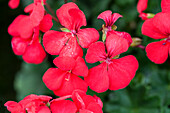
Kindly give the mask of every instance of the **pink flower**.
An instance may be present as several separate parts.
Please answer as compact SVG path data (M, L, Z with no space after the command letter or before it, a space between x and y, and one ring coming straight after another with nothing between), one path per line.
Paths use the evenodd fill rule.
M53 62L59 68L51 68L46 71L43 77L43 81L47 87L51 90L58 96L68 95L72 94L73 90L78 89L80 89L86 92L88 87L86 83L80 78L77 76L81 76L86 77L88 73L88 69L85 63L83 58L79 57L75 60L74 58L70 57L62 57L58 56L60 57L55 58Z
M117 13L113 13L112 15L112 11L108 10L103 12L96 18L99 19L103 19L105 22L105 26L103 28L103 33L107 34L106 35L106 38L109 34L113 34L112 33L120 36L121 37L125 38L125 40L126 38L129 44L129 47L132 42L132 40L130 34L129 34L125 32L121 32L113 30L112 27L117 20L118 19L123 16Z
M162 41L154 42L151 43L147 45L146 50L147 55L150 60L155 63L160 64L164 63L167 60L168 56L168 52L170 55L170 23L169 21L170 17L170 13L164 13L162 12L155 15L154 18L149 19L145 21L142 27L142 34L143 34L150 37L154 39L163 39Z
M12 48L15 54L18 55L22 55L25 62L29 63L33 63L38 64L42 62L46 56L46 54L43 48L40 43L39 38L39 30L43 32L45 32L49 30L52 26L53 25L52 21L52 17L49 14L45 15L39 26L35 27L34 28L31 22L30 17L25 15L20 15L17 17L15 19L11 24L8 29L8 33L13 36L12 41Z
M75 90L70 97L71 97L73 101L68 100L64 100L65 98L66 97L61 97L57 99L55 99L52 101L51 102L50 108L51 108L52 113L60 113L62 111L64 113L78 113L76 112L83 113L103 113L102 110L102 106L99 105L102 103L102 102L99 97L95 96L96 97L89 96L91 95L85 95L87 94L83 91L79 90Z
M20 0L9 0L8 4L11 9L14 9L18 7L20 2Z
M4 104L11 113L26 113L27 110L27 113L51 113L50 109L45 105L49 102L50 98L51 100L52 98L48 96L39 95L41 96L39 96L32 94L26 97L22 100L19 102L18 103L13 101L9 101Z
M53 55L68 56L73 57L75 58L79 56L81 57L83 56L83 52L81 46L84 48L88 48L91 43L95 42L99 39L99 35L97 31L93 28L88 28L80 29L81 26L86 26L86 19L84 13L79 9L77 5L71 2L66 4L65 4L58 9L56 13L59 20L62 26L66 27L67 31L67 32L50 31L46 33L45 34L43 38L43 44L45 48L45 49L49 54ZM78 37L78 41L77 43L77 39ZM79 41L79 45L78 43Z
M103 92L109 89L112 90L116 90L124 88L128 85L135 75L136 72L138 68L138 62L135 57L131 55L125 56L126 57L116 59L118 55L128 50L129 45L126 39L119 36L115 34L110 34L106 39L106 41L105 45L103 42L97 42L92 44L87 51L86 57L85 58L88 63L94 63L100 60L101 64L97 66L90 69L89 72L88 76L84 78L90 88L95 91L99 93ZM107 52L106 54L105 49L106 47Z

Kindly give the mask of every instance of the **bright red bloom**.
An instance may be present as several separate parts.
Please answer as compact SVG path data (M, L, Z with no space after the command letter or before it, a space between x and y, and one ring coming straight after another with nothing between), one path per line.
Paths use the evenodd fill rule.
M76 112L83 113L103 113L102 110L102 106L100 106L100 102L101 104L102 102L99 97L95 96L96 97L89 96L91 95L86 95L86 93L80 90L75 90L70 97L71 97L73 101L68 100L64 100L65 98L66 97L61 97L57 99L55 99L52 101L50 106L52 113L61 113L61 110L64 113L78 113Z
M155 15L154 18L149 19L145 21L142 27L142 34L143 34L150 37L154 39L164 39L164 40L156 42L151 43L147 45L146 50L147 55L150 60L155 63L160 64L165 62L168 57L168 52L170 55L170 20L170 13L162 13L162 12Z
M4 104L11 113L26 113L27 110L27 113L51 113L50 109L45 105L49 102L50 98L51 100L52 98L48 96L39 95L41 96L39 96L32 94L26 97L22 100L19 102L18 103L13 101L9 101Z
M41 21L39 26L35 27L33 27L33 25L31 23L30 17L25 15L20 15L17 17L16 18L9 27L8 29L8 33L13 36L12 41L12 48L15 54L18 55L23 55L23 59L28 63L33 63L38 64L42 62L46 56L46 54L43 48L40 43L39 38L39 30L43 32L45 32L49 30L52 26L53 25L52 21L52 17L48 14L46 15L45 15L42 21Z
M64 57L58 56L60 57L55 58L53 62L59 68L51 68L47 70L43 77L43 81L47 87L51 90L58 96L68 95L72 94L72 92L76 89L80 89L86 92L87 90L87 85L82 79L78 77L78 75L81 76L86 77L88 73L88 69L83 58L79 57L75 60L74 58L70 57Z
M43 44L45 48L46 51L52 55L57 55L59 54L61 56L70 56L75 58L79 56L81 57L83 56L83 52L80 46L79 45L80 44L83 48L88 48L91 43L96 42L99 38L99 34L97 30L93 28L90 28L80 29L81 26L86 26L86 19L84 13L79 9L77 5L71 2L66 4L65 4L58 9L56 13L59 20L62 26L66 27L70 32L66 32L50 31L46 33L45 34L43 38ZM78 36L78 41L77 43L77 38ZM78 42L80 43L78 45Z
M20 0L9 0L8 4L11 9L14 9L18 7L20 2Z
M129 46L132 42L132 40L130 34L129 34L125 32L121 32L113 30L112 29L113 24L118 20L116 19L118 19L123 16L117 13L113 13L112 15L112 11L108 10L103 12L96 18L99 19L103 19L105 21L105 25L103 29L104 33L108 36L108 35L113 33L114 34L119 35L119 36L124 38L127 39L127 40L129 44Z
M139 14L139 17L143 20L147 20L148 19L148 15L149 14L142 12L147 9L148 1L149 0L139 0L137 4L137 10Z
M106 46L105 46L103 42L97 42L92 44L87 51L86 57L85 58L88 63L94 63L98 61L102 62L101 64L97 66L90 69L89 72L88 76L84 78L87 83L91 89L99 93L102 92L106 91L108 89L112 90L116 90L121 89L127 86L133 78L138 68L138 62L135 57L131 55L123 57L124 58L115 59L118 55L128 50L129 45L128 44L127 40L119 36L114 34L110 34L106 39ZM105 49L106 48L107 52L106 54Z

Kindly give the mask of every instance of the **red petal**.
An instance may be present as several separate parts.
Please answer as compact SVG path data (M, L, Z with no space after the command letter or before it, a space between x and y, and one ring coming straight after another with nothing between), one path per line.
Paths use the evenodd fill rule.
M70 29L71 27L71 18L69 12L70 9L79 9L77 5L75 3L71 2L66 4L65 4L60 7L56 12L58 18L62 26L63 26Z
M88 48L90 45L91 44L95 42L99 39L99 34L97 30L93 28L86 28L84 29L80 29L77 34L77 36L79 40L79 44L84 48Z
M79 56L76 60L76 62L75 66L72 71L73 74L85 77L88 75L88 68L85 63L84 59L80 57Z
M71 37L67 44L66 45L61 51L59 55L62 56L67 56L72 57L76 59L78 56L82 57L83 55L83 51L81 47L79 45L77 41L76 37Z
M46 106L40 106L39 109L41 109L37 112L40 113L51 113L51 110Z
M75 105L72 101L68 100L60 100L58 101L53 101L50 106L52 113L76 113L77 109Z
M121 37L125 38L128 42L129 46L131 45L132 41L132 39L129 33L125 32L116 31L112 30L111 33L114 33ZM109 32L108 33L109 35Z
M86 24L86 19L84 14L81 10L77 9L70 9L69 12L71 19L71 23L72 23L70 27L72 27L68 29L72 30L76 30L75 31L79 30L81 26L86 26L87 22Z
M83 109L87 107L89 103L91 103L92 102L97 103L94 98L90 95L86 95L86 93L84 91L80 90L74 90L72 94L72 99L76 105L78 109Z
M127 51L129 46L127 40L126 39L121 37L117 35L112 33L113 34L109 34L109 35L106 39L106 46L109 58L110 57L111 58L115 57L115 56Z
M148 0L139 0L137 6L137 10L140 14L141 13L145 10L146 10L148 2Z
M21 38L27 39L31 37L33 33L33 27L29 16L24 16L26 17L22 18L22 21L21 19L17 25L17 26L18 27L13 29L17 29L18 33L19 33Z
M35 6L35 4L33 3L31 4L26 7L25 6L24 12L27 13L32 13L33 10Z
M162 12L169 12L170 10L170 0L162 0L161 3Z
M46 32L51 29L52 25L53 27L52 18L50 14L47 14L47 16L46 14L40 23L39 28L42 32Z
M153 42L147 45L146 49L147 57L153 62L157 64L161 64L165 62L166 61L168 57L168 53L170 45L168 42L165 44L164 45L165 41L160 41L158 42Z
M44 59L46 56L46 54L43 48L40 43L36 43L32 44L26 48L26 50L24 54L23 55L23 60L28 63L31 63L38 64L42 63Z
M170 13L158 13L154 16L153 21L153 25L157 27L161 33L167 36L167 38L170 34L170 20L169 22L170 18Z
M23 38L17 37L13 37L11 42L12 46L12 48L14 52L16 55L20 55L24 54L24 53L26 49L26 47L27 47L29 42L25 40L21 39Z
M59 54L61 50L64 46L70 37L67 33L63 32L60 32L51 30L47 32L46 32L43 37L43 44L45 49L49 54L53 55L57 55Z
M89 72L88 76L84 78L90 88L91 89L99 93L106 91L109 87L109 80L107 70L107 65L104 61L103 63L97 66L90 69Z
M44 75L42 79L43 79L43 81L47 87L51 90L56 90L60 88L63 82L64 78L66 74L66 72L56 68L51 68L47 70Z
M62 87L61 85L60 89L54 91L55 95L60 96L71 95L74 90L79 89L84 91L85 93L87 91L87 87L88 87L86 83L87 82L85 82L80 78L77 76L73 74L69 74L68 72L67 76L63 82Z
M106 26L111 26L116 22L118 18L122 17L123 16L117 13L113 13L112 15L112 11L108 10L103 12L96 18L99 19L103 19L105 22Z
M96 102L93 102L89 103L89 104L86 109L88 109L88 110L93 112L91 113L103 113L102 109L99 104L96 103ZM95 108L95 109L94 110L94 108ZM80 113L81 113L81 112L80 111ZM82 113L83 113L83 112L82 111Z
M158 28L154 26L153 21L154 18L150 18L152 19L148 19L143 23L142 28L142 34L150 37L156 39L160 39L168 37L167 36L167 34L162 33Z
M57 57L53 60L53 62L59 69L67 71L72 70L75 66L76 62L74 58L66 56L64 57L59 57L61 56Z
M12 9L14 9L18 7L20 2L20 0L10 0L8 3L9 7Z
M30 16L30 18L34 27L38 26L43 18L44 16L44 8L41 3L36 3L38 4L34 5L34 8Z
M19 112L24 113L24 110L22 106L20 106L22 105L18 103L13 101L8 101L3 105L7 107L8 111L12 112L13 113L21 113Z
M130 55L124 57L123 58L117 59L112 59L113 63L109 64L108 69L108 73L110 85L109 88L111 90L116 90L124 88L128 85L135 75L136 72L138 68L138 62L134 56Z
M97 42L92 44L91 44L88 50L87 49L87 53L85 57L85 58L88 63L94 63L98 61L103 61L106 57L105 47L103 43L104 42Z

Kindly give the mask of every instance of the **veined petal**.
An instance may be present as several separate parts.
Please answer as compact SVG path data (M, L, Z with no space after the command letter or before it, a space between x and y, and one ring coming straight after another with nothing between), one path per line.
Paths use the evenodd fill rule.
M112 63L108 65L108 73L110 85L109 88L111 90L116 90L124 88L128 85L135 75L136 72L138 68L138 62L134 56L130 55L124 57L123 58L117 59L112 59Z
M121 37L125 38L128 42L129 46L131 45L132 41L132 39L129 33L125 32L116 31L112 30L111 32L108 32L108 35L110 33L114 33Z
M158 28L160 32L168 37L170 34L170 20L169 22L170 18L170 13L164 13L160 12L162 13L158 13L154 16L153 20L153 24L156 28L157 26L157 30Z
M68 73L67 76L69 77L65 77L65 78L61 87L59 88L61 89L55 90L53 91L55 95L60 96L71 95L74 90L79 89L84 91L85 93L87 91L87 87L88 87L85 81L80 78L77 76L73 74Z
M70 37L68 33L55 31L53 30L49 30L51 31L48 31L44 34L43 39L43 44L45 49L49 54L54 55L58 55L62 49L63 48Z
M43 81L47 87L48 88L51 90L56 90L60 88L64 80L65 74L66 76L66 71L63 71L59 69L55 68L51 68L47 70L44 75L42 79L43 79Z
M50 108L52 112L53 113L76 113L77 109L76 106L72 101L68 100L59 100L57 101L53 101L50 106Z
M86 61L89 63L94 63L98 61L103 61L106 57L105 47L103 42L98 42L91 44L88 49L87 52L86 56L85 57Z
M44 8L41 3L37 3L36 6L35 4L32 12L30 16L30 18L34 27L38 26L43 18L44 16Z
M85 63L84 59L80 57L79 56L76 60L75 66L72 71L73 74L85 77L88 75L88 68Z
M74 8L76 9L71 9L69 10L69 14L71 18L71 24L70 22L71 25L69 29L72 30L78 31L79 30L81 26L86 26L87 22L86 24L86 19L84 14L80 9Z
M84 48L88 48L90 45L91 44L95 42L99 39L99 34L97 30L93 28L86 28L84 29L80 29L77 34L77 36L79 40L79 44Z
M169 12L170 10L170 0L162 0L161 3L162 12Z
M42 63L46 56L46 54L42 46L39 42L35 43L34 43L30 45L26 48L25 52L22 57L23 57L23 60L28 63L31 63L38 64Z
M39 109L38 113L51 113L51 110L46 106L40 106Z
M78 56L82 57L83 55L83 51L81 47L79 45L75 36L73 37L71 37L67 44L65 45L67 46L64 46L59 55L62 56L67 56L72 57L76 59Z
M143 23L142 28L142 34L155 39L160 39L168 37L167 36L167 34L162 33L158 28L154 26L153 21L154 18L150 18L152 19L148 19Z
M10 0L8 3L9 7L12 9L14 9L18 7L20 2L20 0Z
M165 62L167 60L168 56L168 52L170 47L170 43L169 42L165 43L164 39L163 41L153 42L147 45L146 48L147 57L153 62L157 64L161 64Z
M24 54L25 51L27 46L28 46L29 41L23 39L19 37L13 37L11 42L13 51L16 55L20 55Z
M52 25L53 27L52 18L50 14L47 14L46 16L45 14L41 22L40 23L39 28L42 32L46 32L51 29Z
M57 57L53 60L53 62L59 69L67 71L72 70L75 66L76 62L74 58L68 56L60 57L61 56Z
M112 58L122 53L127 51L129 46L128 43L128 41L124 38L121 37L117 35L112 33L111 35L110 33L106 39L106 46L108 54L109 57Z
M145 10L146 10L148 2L148 0L139 0L137 6L137 10L140 14L141 13Z
M70 9L79 9L77 5L75 3L71 2L66 4L65 4L60 7L56 12L58 18L62 26L63 26L69 29L70 31L71 26L71 22L72 22L69 12Z
M8 101L3 105L7 107L8 111L12 112L13 113L25 113L25 111L23 107L22 108L21 104L18 103L13 101Z
M103 113L102 108L100 107L100 105L95 102L92 102L88 104L87 108L86 109L92 112L91 113ZM82 112L82 113L86 113L86 112ZM94 108L96 108L94 109ZM80 113L81 113L81 112Z
M103 63L97 66L90 69L89 72L88 76L84 78L84 79L90 88L91 89L99 93L106 91L109 87L109 80L107 70L107 65L104 61Z

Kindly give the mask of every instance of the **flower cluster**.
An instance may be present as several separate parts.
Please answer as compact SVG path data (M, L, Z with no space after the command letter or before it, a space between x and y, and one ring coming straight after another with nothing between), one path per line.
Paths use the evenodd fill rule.
M52 16L48 14L44 7L46 4L46 0L33 0L35 2L26 7L24 11L30 15L19 15L11 24L8 29L9 34L12 35L12 49L16 55L22 55L24 62L37 64L42 63L46 56L46 52L50 55L58 55L53 61L53 62L57 68L49 68L42 77L43 81L48 88L53 91L56 96L60 96L61 97L50 101L51 97L31 95L25 98L18 103L9 100L5 105L10 112L14 113L18 112L25 113L26 111L29 113L60 113L60 111L67 113L102 113L103 102L96 96L85 95L89 86L94 91L99 93L107 91L108 89L113 90L118 90L126 87L134 77L138 67L138 61L134 56L130 55L120 58L119 55L127 51L132 42L131 35L125 32L116 31L117 26L114 25L118 18L122 17L122 15L115 13L109 10L103 12L96 18L105 20L105 23L102 27L102 41L98 41L100 36L97 30L93 28L80 28L87 25L85 16L75 3L71 2L63 5L56 11L56 15L60 24L64 27L60 31L50 30L53 24L52 21ZM101 62L100 64L90 69L86 65L85 60L89 63ZM87 53L84 61L83 57L83 48L87 48ZM15 8L16 4L10 3L15 0L10 0L9 4L11 8ZM70 98L74 101L64 99Z
M170 9L170 5L167 4L170 4L170 0L162 0L161 3L162 12L158 13L152 18L148 19L143 23L142 28L142 34L143 34L150 37L154 39L161 39L161 40L157 42L153 42L147 45L146 50L147 55L149 59L153 62L157 64L161 64L165 62L168 57L168 54L170 54L170 20L170 12L169 14Z

